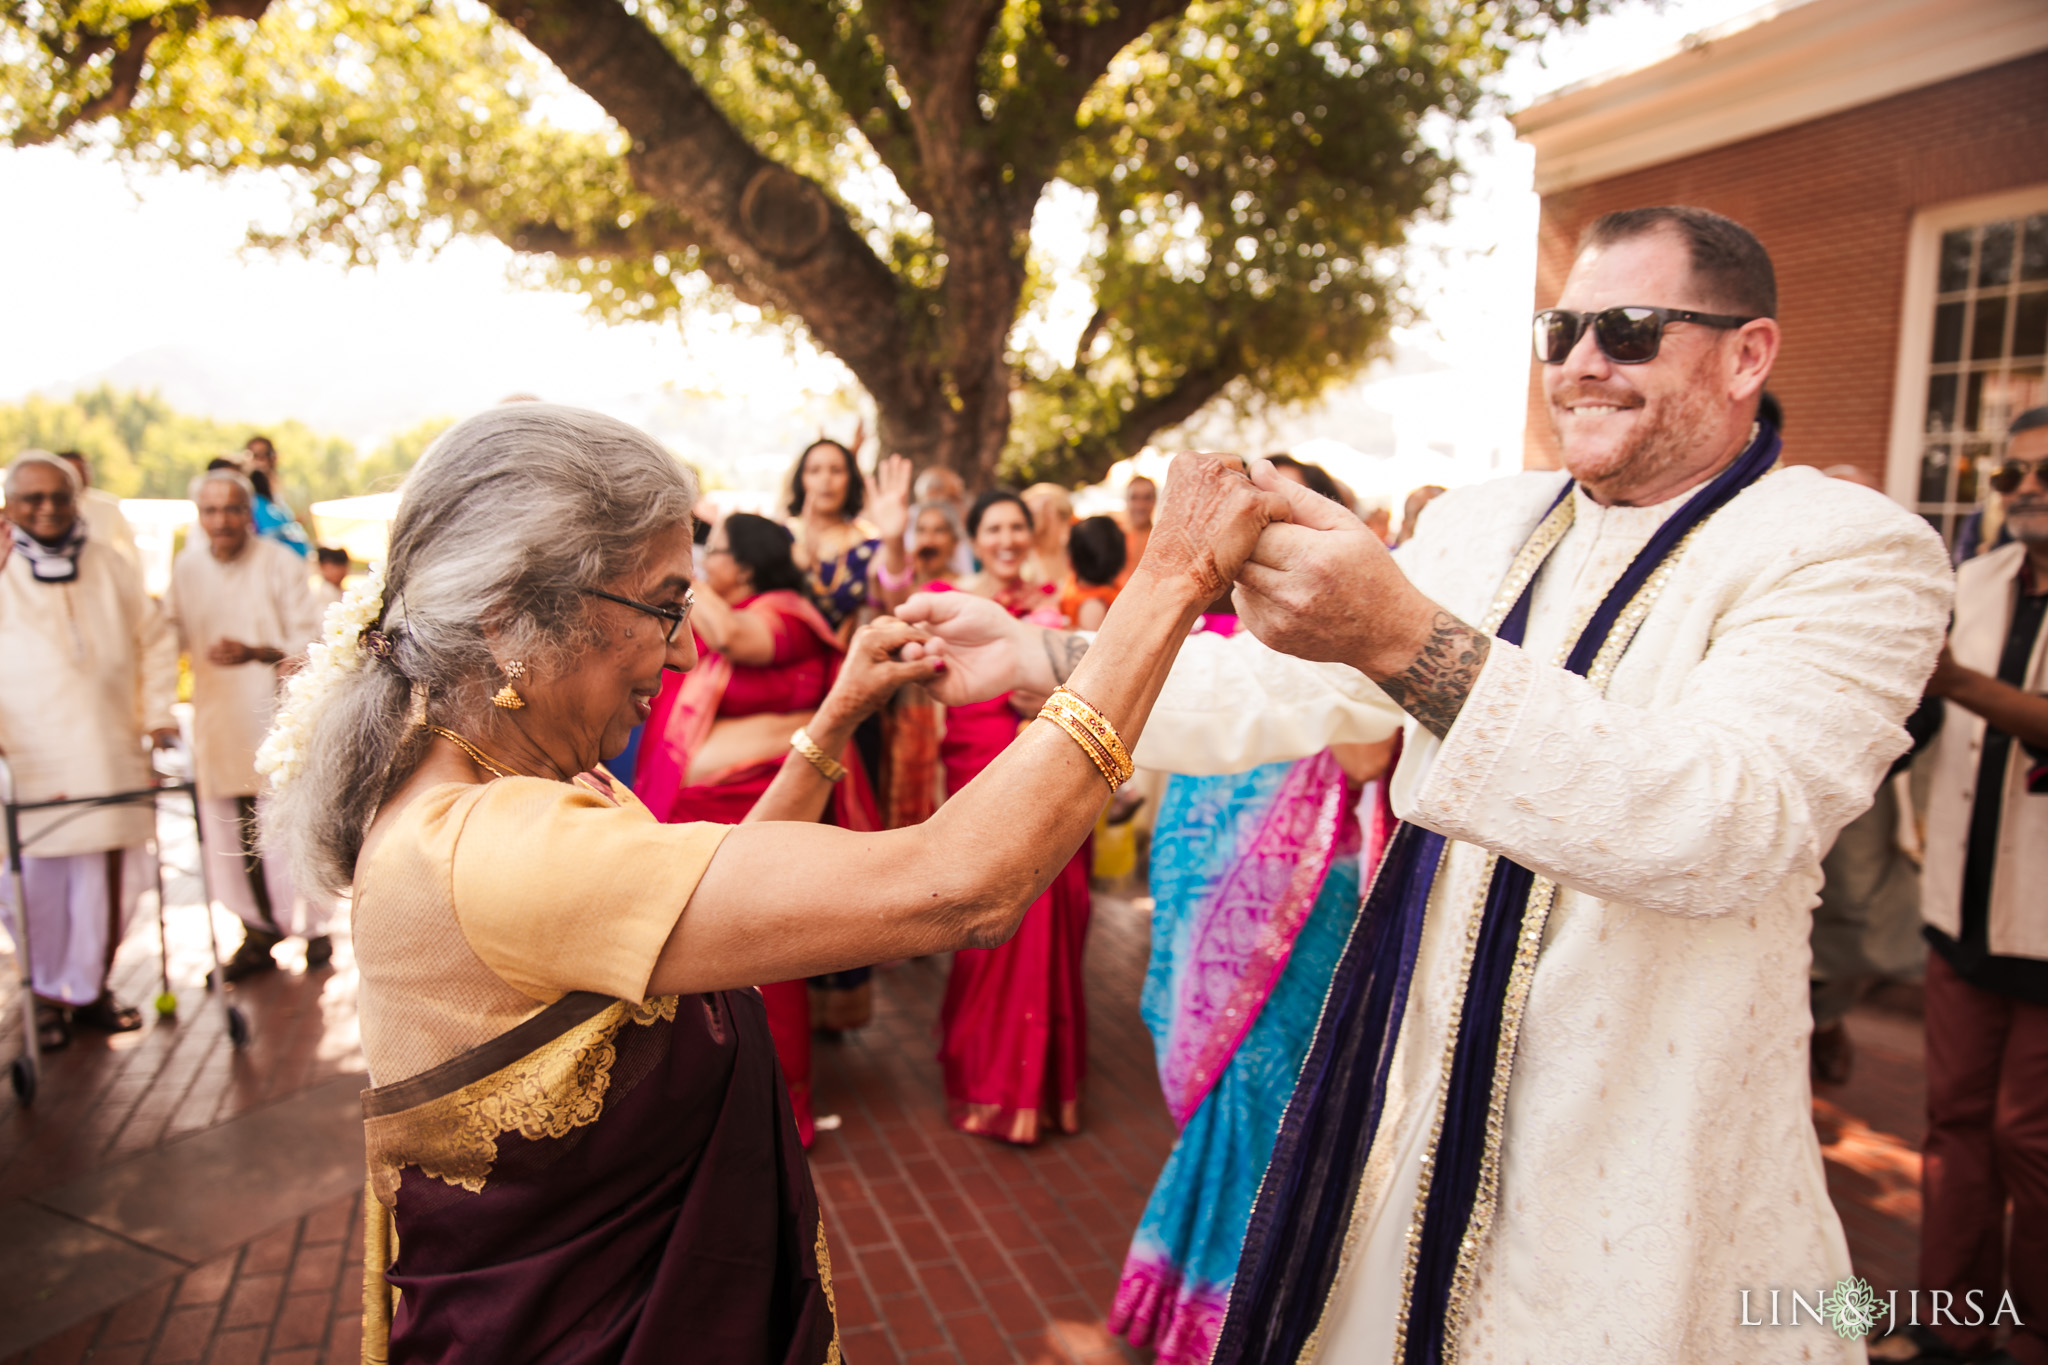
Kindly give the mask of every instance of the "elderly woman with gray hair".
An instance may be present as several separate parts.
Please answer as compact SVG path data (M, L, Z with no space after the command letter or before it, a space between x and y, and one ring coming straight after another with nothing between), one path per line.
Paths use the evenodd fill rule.
M987 772L920 827L862 835L815 823L854 722L896 687L945 666L939 643L890 618L855 640L847 666L751 818L739 826L660 823L599 765L646 715L665 669L691 668L691 476L638 430L589 412L521 404L478 415L445 433L405 483L385 569L338 607L265 752L278 784L272 828L311 884L352 892L363 1045L376 1087L364 1095L370 1182L365 1350L394 1360L807 1362L839 1359L826 1240L755 985L1002 940L1087 833L1121 773L1182 636L1244 560L1277 503L1224 463L1182 457L1149 555L1065 689Z

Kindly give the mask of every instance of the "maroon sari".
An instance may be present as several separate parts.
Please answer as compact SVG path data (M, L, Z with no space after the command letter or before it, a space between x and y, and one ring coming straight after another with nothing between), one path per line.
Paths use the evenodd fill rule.
M662 1365L683 1358L726 1365L823 1365L840 1360L829 1259L814 1190L777 1069L762 1001L751 989L632 1003L573 993L501 1036L420 1075L364 1093L371 1194L366 1200L365 1361L436 1362L440 1365Z
M737 665L699 641L700 663L687 674L667 674L646 723L635 792L663 822L741 823L772 782L788 755L715 774L694 784L687 779L690 757L703 743L715 719L813 710L824 700L844 656L835 633L816 608L795 591L777 590L750 597L735 607L766 619L774 636L774 653L766 665ZM815 1137L811 1093L811 986L803 979L760 987L804 1147ZM843 759L850 775L834 787L825 820L840 827L865 832L881 828L876 802L858 753L850 748Z
M1026 913L1013 938L995 950L956 950L941 1010L939 1054L951 1123L961 1131L1021 1144L1035 1143L1043 1130L1078 1132L1080 1092L1086 1061L1086 1011L1081 977L1090 906L1091 843L1085 842ZM957 793L1014 739L1021 722L1004 697L947 710L945 736L939 748L949 793ZM1033 592L1006 606L1016 615L1025 616L1050 604L1050 595Z

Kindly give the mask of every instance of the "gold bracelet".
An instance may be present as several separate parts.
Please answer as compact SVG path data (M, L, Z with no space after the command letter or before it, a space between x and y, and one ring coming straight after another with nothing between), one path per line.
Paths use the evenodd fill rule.
M1113 797L1120 785L1115 778L1108 756L1080 724L1065 713L1048 705L1042 709L1039 718L1048 720L1066 732L1082 749L1104 779Z
M1048 699L1047 708L1057 710L1073 719L1095 739L1107 756L1118 785L1129 780L1134 770L1128 751L1114 728L1099 711L1065 686L1058 688Z
M844 765L828 756L811 738L804 728L799 727L790 738L790 746L803 757L829 782L836 783L847 777L848 770Z

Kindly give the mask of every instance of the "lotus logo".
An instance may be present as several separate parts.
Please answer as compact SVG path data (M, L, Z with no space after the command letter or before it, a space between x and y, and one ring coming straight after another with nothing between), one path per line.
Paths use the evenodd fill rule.
M1824 1321L1843 1339L1860 1339L1869 1335L1877 1326L1882 1305L1872 1286L1859 1276L1841 1279L1830 1293L1823 1295L1820 1305Z

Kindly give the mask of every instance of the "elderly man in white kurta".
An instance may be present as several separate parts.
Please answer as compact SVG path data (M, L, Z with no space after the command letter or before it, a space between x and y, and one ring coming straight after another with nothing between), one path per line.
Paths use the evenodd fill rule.
M1258 640L1190 640L1134 758L1229 771L1370 731L1389 696L1413 718L1392 801L1418 841L1444 835L1444 854L1403 961L1413 964L1391 1049L1365 1055L1385 1076L1304 1070L1255 1214L1216 1360L1374 1365L1411 1361L1857 1361L1863 1343L1790 1308L1835 1294L1852 1269L1811 1123L1807 1068L1809 926L1824 852L1908 742L1903 727L1937 655L1952 589L1943 548L1924 523L1871 491L1774 463L1776 435L1753 420L1779 341L1768 258L1740 226L1697 210L1646 210L1596 223L1544 332L1544 388L1569 475L1532 473L1444 495L1395 562L1352 520L1295 497L1295 524L1271 527L1239 581L1238 609ZM1473 1102L1449 1093L1462 1017L1484 993L1466 974L1496 858L1534 874L1524 917L1492 1034L1476 1034L1493 1086L1477 1095L1476 1194L1442 1237L1428 1198L1463 1157L1439 1146L1447 1121ZM1041 689L1064 675L1074 642L1023 640L1019 628L915 601L901 614L936 625L952 660L940 696L1001 679ZM1343 1084L1369 1087L1379 1111L1350 1151L1319 1150L1302 1114ZM1364 1045L1334 990L1309 1067L1328 1045ZM1582 676L1559 665L1582 630L1613 644ZM1697 526L1645 577L1637 559L1667 527ZM1383 866L1360 920L1360 934L1403 891ZM1641 584L1617 618L1588 620L1620 582ZM1526 585L1518 646L1503 634ZM1289 1188L1321 1190L1321 1199L1288 1205Z
M0 746L16 803L141 790L154 780L147 754L149 739L168 744L176 732L169 710L175 688L175 659L169 632L131 563L87 528L80 507L80 481L61 459L32 450L10 463L5 480L7 522L0 529ZM24 892L28 905L34 988L44 1003L38 1030L45 1045L62 1046L72 1026L124 1032L141 1026L138 1012L115 1001L105 979L121 934L145 887L153 884L154 808L146 804L102 809L70 819L64 811L24 814ZM0 884L0 902L12 894Z
M193 744L212 894L245 921L246 937L224 973L231 981L276 967L271 950L288 935L306 938L308 967L324 966L333 952L327 931L333 908L325 899L299 896L283 860L258 852L258 798L264 783L255 770L255 754L272 724L278 699L278 665L301 656L320 630L322 609L312 593L304 561L288 549L253 533L253 490L239 472L210 470L192 486L203 534L193 536L174 564L168 608L193 677Z

